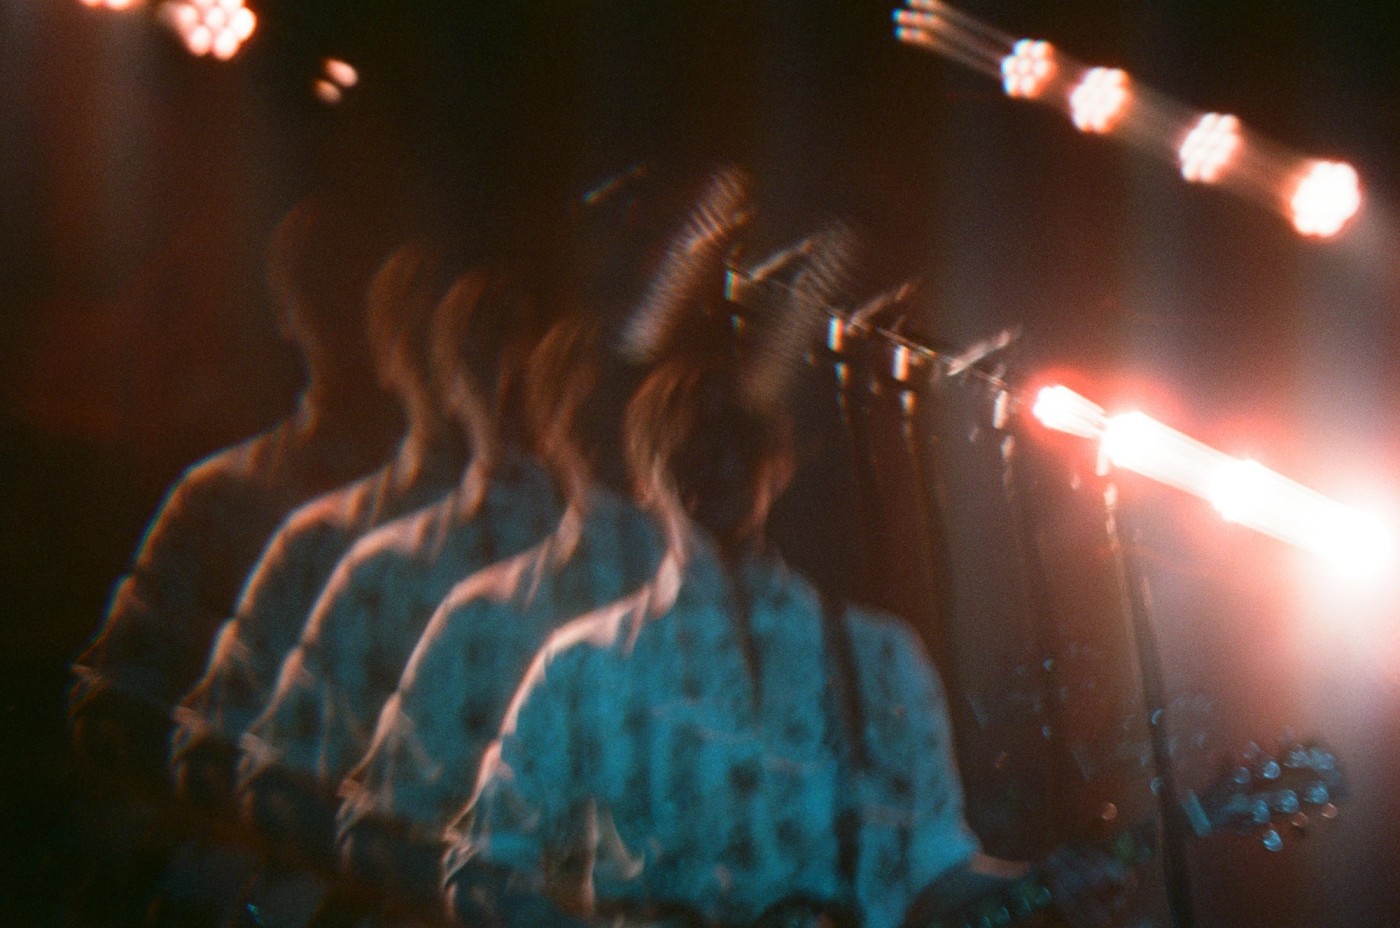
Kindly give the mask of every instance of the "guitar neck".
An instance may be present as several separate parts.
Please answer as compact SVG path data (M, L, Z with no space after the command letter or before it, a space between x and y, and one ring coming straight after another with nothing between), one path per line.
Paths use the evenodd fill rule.
M1040 868L1034 868L1027 876L1016 879L949 912L918 921L915 928L998 928L1015 924L1047 910L1056 901L1051 887ZM1156 819L1147 819L1119 832L1098 845L1099 849L1126 866L1135 867L1150 859L1155 852Z

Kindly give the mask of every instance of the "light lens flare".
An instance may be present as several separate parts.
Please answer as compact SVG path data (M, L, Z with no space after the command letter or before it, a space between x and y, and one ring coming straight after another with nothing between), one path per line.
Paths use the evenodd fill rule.
M1085 132L1097 134L1104 134L1112 131L1123 117L1130 97L1127 74L1123 70L1098 67L1090 69L1071 93L1069 99L1071 119L1076 127Z
M1101 448L1102 454L1115 467L1134 472L1203 498L1208 498L1225 455L1141 412L1131 412L1110 417L1105 425Z
M1032 415L1047 428L1085 438L1096 439L1102 434L1105 424L1105 412L1103 408L1068 388L1061 385L1043 387L1037 394L1032 409Z
M1012 52L1001 60L1001 71L1005 93L1008 97L1031 99L1039 97L1051 80L1057 70L1053 47L1046 41L1021 39L1014 44Z
M1354 216L1361 206L1361 196L1358 174L1350 165L1340 162L1320 161L1313 164L1298 184L1290 200L1294 225L1298 232L1304 235L1326 238L1335 235Z
M1182 176L1189 182L1213 183L1218 180L1224 170L1233 160L1241 144L1241 130L1238 118L1229 114L1207 113L1202 116L1188 134L1177 152Z
M1396 539L1388 527L1374 515L1334 504L1316 520L1311 546L1345 575L1354 578L1376 577L1393 566L1396 552Z
M1226 521L1241 523L1256 522L1270 499L1269 485L1272 472L1256 461L1245 459L1232 459L1223 463L1210 488L1209 502Z
M252 10L243 5L243 0L169 0L161 8L161 19L180 36L189 52L198 57L210 55L222 61L230 60L253 34L257 24L257 18Z

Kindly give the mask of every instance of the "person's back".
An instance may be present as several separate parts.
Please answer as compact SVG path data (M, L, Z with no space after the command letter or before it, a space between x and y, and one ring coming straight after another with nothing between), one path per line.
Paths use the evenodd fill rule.
M448 867L449 882L474 861L541 877L536 888L575 905L591 899L593 912L641 915L682 909L710 924L754 923L776 905L812 899L835 911L857 911L865 925L892 928L925 885L978 850L962 819L961 788L950 754L951 735L941 689L912 633L894 618L825 609L815 589L772 558L756 556L729 565L697 535L692 534L674 600L660 615L651 614L667 600L664 580L634 598L571 623L554 636L531 668L501 740L482 770L482 790ZM854 698L840 684L840 667L849 670Z
M348 291L308 292L300 263L319 219L305 204L288 215L275 234L269 260L284 312L284 329L306 358L309 380L297 412L268 431L206 458L178 477L152 521L127 574L117 584L100 634L76 661L69 708L75 747L108 777L125 770L144 786L161 781L172 706L199 675L218 626L231 612L248 573L279 523L297 506L375 468L392 448L392 433L373 413L383 406L363 379L363 328L358 300L337 302ZM347 281L355 279L352 261L340 268Z
M539 339L529 305L521 306L512 281L496 272L473 270L453 285L457 298L485 303L435 342L435 363L453 385L449 390L458 423L471 435L472 461L456 487L438 503L380 527L358 541L335 568L294 647L284 660L271 701L243 736L239 778L247 816L262 828L303 838L321 853L330 851L330 824L340 780L363 755L382 705L394 690L406 661L433 611L457 582L489 564L521 552L551 532L562 510L548 475L507 434L511 379L518 376L520 339ZM308 815L305 820L278 810L291 806Z
M290 650L333 569L355 541L371 529L437 501L456 485L466 461L465 442L436 399L429 362L431 317L440 295L434 258L424 243L410 242L389 256L369 287L369 326L379 382L403 405L408 428L395 457L379 471L301 506L277 531L251 573L233 616L222 626L204 674L177 709L171 768L182 794L220 804L232 789L237 739L269 699L283 656ZM470 307L450 307L439 312L470 311Z

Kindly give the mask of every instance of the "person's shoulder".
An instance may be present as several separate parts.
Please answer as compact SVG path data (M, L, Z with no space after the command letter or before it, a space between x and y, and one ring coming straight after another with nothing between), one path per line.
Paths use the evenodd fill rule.
M422 546L425 538L435 534L446 517L450 516L450 503L445 500L419 509L371 529L355 541L342 563L357 564L403 558Z
M279 536L294 538L311 536L328 531L340 530L344 531L367 526L368 514L372 509L383 476L381 472L366 476L339 488L318 496L294 509L279 530Z
M172 499L190 500L218 495L257 482L264 472L260 464L268 455L275 442L276 428L250 437L232 445L217 450L188 465L173 481L168 495Z

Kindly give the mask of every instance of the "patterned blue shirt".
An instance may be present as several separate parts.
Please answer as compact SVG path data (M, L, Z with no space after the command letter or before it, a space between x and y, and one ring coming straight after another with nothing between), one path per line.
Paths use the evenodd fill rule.
M74 712L81 712L84 702L109 689L143 701L165 714L200 675L218 627L231 613L247 575L280 522L299 505L375 468L382 460L378 448L368 449L349 442L304 438L297 419L288 419L269 431L209 457L189 468L174 484L147 531L130 570L116 585L102 632L74 663L75 682L71 695Z
M393 822L434 843L470 796L483 751L499 732L508 703L531 660L551 632L561 624L636 590L655 572L661 550L659 536L647 514L607 491L593 490L582 507L572 505L556 531L538 547L487 568L458 585L437 610L409 662L397 692L385 705L370 752L342 787L341 831L348 834L366 817Z
M401 459L366 478L307 503L292 514L273 537L250 576L235 612L219 631L205 674L176 709L176 728L172 741L172 764L177 770L185 752L211 740L232 746L270 699L283 658L295 644L311 610L336 566L356 540L374 528L443 498L461 479L464 461L455 448L428 449L411 480L405 481L397 474Z
M247 785L266 769L279 767L301 777L312 777L333 791L367 749L379 711L396 687L405 664L434 610L457 582L490 564L520 552L547 535L559 521L560 509L552 484L537 466L521 460L486 481L480 473L472 472L462 486L436 505L379 528L357 542L336 568L296 645L284 661L272 701L243 736L240 781Z
M820 599L810 585L773 560L752 559L728 573L697 539L683 568L670 559L647 589L561 628L535 659L505 720L501 739L486 752L475 799L450 835L446 878L477 861L507 870L516 885L548 894L569 904L682 905L717 923L751 922L775 903L796 895L853 906L868 928L896 928L913 898L935 878L974 855L979 845L963 820L961 784L952 758L952 735L942 688L914 633L894 618L849 610L838 620L846 634L859 706L861 752L850 750L856 736L833 721L832 658ZM854 864L843 866L837 822L854 816Z

